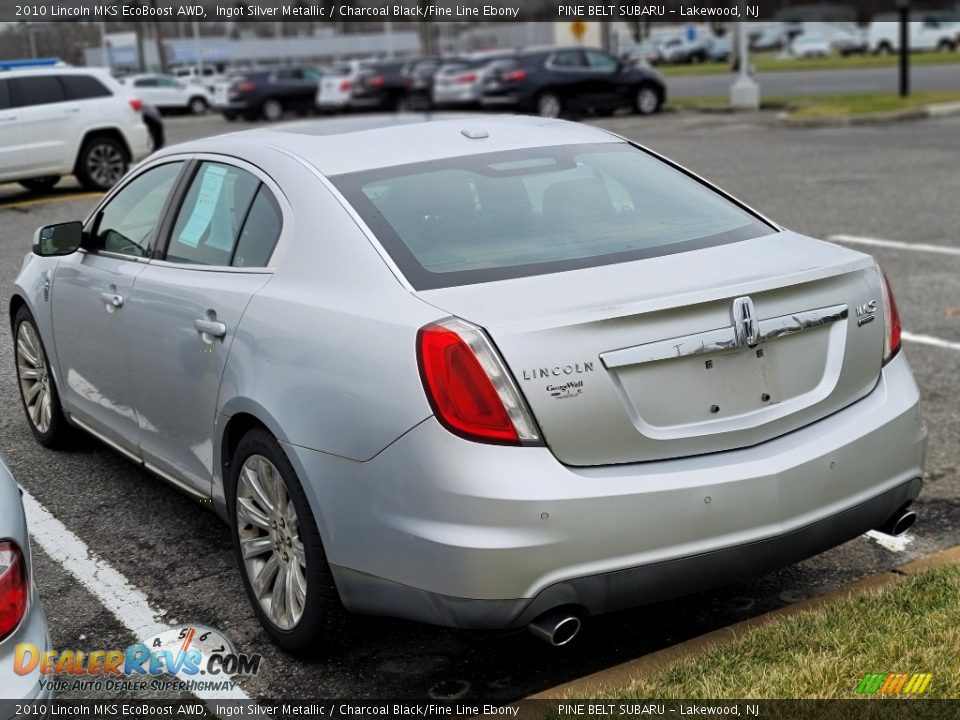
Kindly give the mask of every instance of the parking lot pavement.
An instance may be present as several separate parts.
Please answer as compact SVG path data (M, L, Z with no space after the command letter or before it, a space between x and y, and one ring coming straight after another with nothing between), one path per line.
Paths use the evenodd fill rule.
M247 604L234 563L228 532L209 511L94 441L69 452L49 452L35 443L24 420L14 380L10 330L4 323L0 336L0 444L18 481L99 559L121 573L169 623L196 622L223 629L242 651L264 653L263 672L242 685L251 697L371 697L514 699L826 590L960 542L960 372L960 351L907 341L904 345L922 390L930 436L927 485L917 505L920 518L903 551L893 551L866 537L758 580L662 604L589 620L580 638L568 648L554 650L526 633L463 633L386 619L356 619L335 656L310 662L294 661L269 645ZM960 190L956 159L960 144L960 118L871 127L800 130L771 128L762 119L662 117L651 119L620 117L603 123L683 163L789 227L819 237L843 234L958 248L956 203ZM889 274L907 331L960 344L960 257L910 249L859 246L873 251ZM58 649L123 647L136 639L106 605L78 583L69 570L37 547L37 581ZM3 208L0 198L0 280L5 308L10 285L36 226L82 217L94 200L60 198L49 202ZM212 117L198 124L189 119L171 121L168 132L176 139L204 128L209 133L235 128Z

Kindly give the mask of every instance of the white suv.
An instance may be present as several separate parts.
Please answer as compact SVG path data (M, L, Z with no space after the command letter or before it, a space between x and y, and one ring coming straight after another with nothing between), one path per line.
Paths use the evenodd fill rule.
M75 174L82 186L91 190L107 190L122 177L130 164L148 155L151 147L148 130L142 116L142 102L131 94L104 71L74 68L49 68L0 71L0 182L18 181L29 190L40 190L52 188L62 175Z

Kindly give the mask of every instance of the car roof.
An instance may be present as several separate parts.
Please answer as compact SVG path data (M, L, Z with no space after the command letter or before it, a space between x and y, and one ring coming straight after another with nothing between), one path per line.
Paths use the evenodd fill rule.
M55 75L67 75L76 74L89 75L93 74L99 77L112 77L106 68L75 67L69 66L48 66L44 67L18 68L13 68L6 70L0 70L0 78Z
M247 159L257 147L296 157L328 176L373 169L483 153L559 145L624 142L622 138L600 128L578 123L527 116L452 115L438 116L412 114L298 122L278 127L251 130L192 141L163 149L154 157L182 153L218 153ZM464 132L485 131L488 136L478 139L468 138Z

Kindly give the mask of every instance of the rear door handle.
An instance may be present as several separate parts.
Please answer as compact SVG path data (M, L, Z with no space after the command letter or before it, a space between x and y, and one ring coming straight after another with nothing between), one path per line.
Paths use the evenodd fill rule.
M124 300L122 296L113 292L105 291L100 293L100 298L104 303L113 308L119 308L123 306Z
M227 328L224 323L217 321L205 319L194 319L194 328L200 333L216 338L222 338L226 335Z

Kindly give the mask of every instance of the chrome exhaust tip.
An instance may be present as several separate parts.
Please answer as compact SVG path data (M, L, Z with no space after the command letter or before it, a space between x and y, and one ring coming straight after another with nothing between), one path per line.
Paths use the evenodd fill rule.
M897 536L901 535L911 528L915 523L917 519L916 513L909 509L909 503L901 508L880 526L876 528L878 532L893 536Z
M581 622L578 617L566 611L557 610L548 612L538 618L528 625L528 629L536 637L555 647L563 646L571 642L577 635L581 628Z

